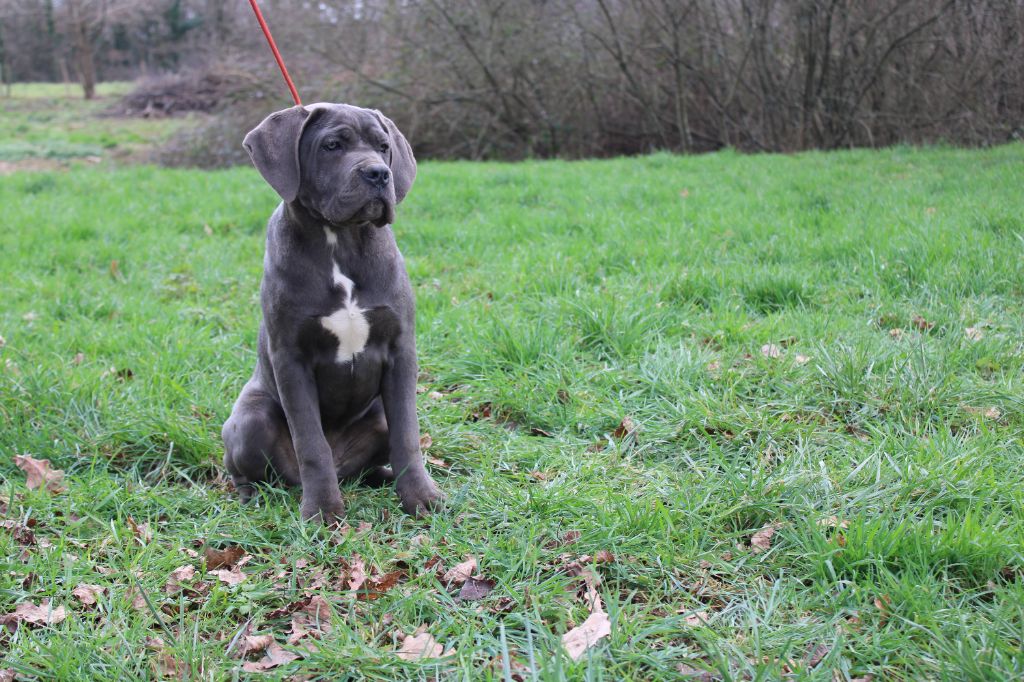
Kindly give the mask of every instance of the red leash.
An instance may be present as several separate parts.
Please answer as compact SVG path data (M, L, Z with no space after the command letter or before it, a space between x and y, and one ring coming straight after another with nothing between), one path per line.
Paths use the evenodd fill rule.
M256 0L248 0L251 6L261 27L275 59L290 91L293 99L296 105L301 105L301 101L294 85L290 77L283 60L273 39L268 26L263 17Z

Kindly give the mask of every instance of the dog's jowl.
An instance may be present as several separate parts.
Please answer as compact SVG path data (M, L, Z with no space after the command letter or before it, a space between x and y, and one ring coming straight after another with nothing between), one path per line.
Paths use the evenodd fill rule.
M417 170L410 146L395 124L378 112L340 104L296 106L271 115L245 137L244 145L258 171L283 200L270 218L260 295L263 319L259 330L257 364L222 430L226 466L243 500L252 496L256 481L279 480L302 487L301 516L331 522L344 513L338 480L358 477L374 485L393 480L405 511L419 515L435 507L443 497L423 465L416 412L416 361L413 294L391 227L396 207L409 191Z

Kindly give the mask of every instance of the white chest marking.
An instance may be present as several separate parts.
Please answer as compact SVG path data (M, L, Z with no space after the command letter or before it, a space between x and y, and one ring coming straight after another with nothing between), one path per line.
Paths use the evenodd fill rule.
M326 239L328 245L333 246L337 245L338 241L337 234L327 226L323 226L324 231Z
M320 317L321 325L338 339L336 362L341 363L349 362L365 348L369 333L369 323L364 314L365 310L359 307L353 296L355 285L353 281L340 272L338 265L334 262L332 272L333 285L345 288L345 302L341 308L329 315Z

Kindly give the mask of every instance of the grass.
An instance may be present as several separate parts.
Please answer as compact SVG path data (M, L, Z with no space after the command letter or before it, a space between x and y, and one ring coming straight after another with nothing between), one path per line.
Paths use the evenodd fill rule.
M727 152L688 159L667 155L589 162L425 163L395 226L418 298L421 428L432 435L432 471L450 497L447 510L423 522L401 514L393 491L344 487L353 533L332 534L299 522L296 492L266 488L257 506L244 509L225 488L218 430L253 363L264 225L276 199L254 171L77 168L63 173L17 173L0 179L3 303L0 307L0 478L9 520L33 521L37 545L26 547L0 528L0 614L47 597L70 612L56 627L21 627L0 639L5 665L43 679L145 679L160 669L153 636L198 679L245 677L228 643L246 623L284 643L289 618L272 613L312 590L333 604L333 628L312 654L271 671L270 679L299 673L325 679L507 679L502 658L534 667L523 679L678 680L681 663L725 679L1012 679L1023 675L1024 418L1021 411L1024 323L1024 145L977 151L936 148L751 156ZM577 663L559 654L561 635L588 616L565 564L606 549L616 560L595 566L612 632ZM203 563L187 552L231 544L250 552L246 581L231 587L206 575L202 596L162 591L173 568ZM375 601L359 601L335 584L310 586L318 572L335 578L355 553L382 572L405 566L410 578ZM470 553L497 586L482 602L458 602L425 566L436 555L449 568ZM66 493L27 491L14 454L47 458L66 471ZM404 662L390 653L421 624L455 656L443 662ZM70 593L81 582L108 588L96 607L84 608ZM778 523L768 551L750 549L755 531ZM129 588L137 583L156 607L132 608ZM137 540L131 524L149 524L152 541ZM614 434L625 415L640 429ZM580 531L577 543L557 544L568 530Z
M8 97L4 88L0 88L0 173L22 169L39 170L84 163L93 164L136 159L154 144L165 139L184 122L180 119L149 119L100 116L131 88L128 82L98 83L96 97L92 102L83 100L80 86L54 83L37 83L13 84Z

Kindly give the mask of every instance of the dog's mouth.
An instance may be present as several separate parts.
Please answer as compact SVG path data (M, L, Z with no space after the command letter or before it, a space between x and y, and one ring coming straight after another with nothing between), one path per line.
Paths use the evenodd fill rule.
M388 202L381 198L374 198L365 204L359 212L359 217L373 224L379 228L392 223L394 219L394 207Z

